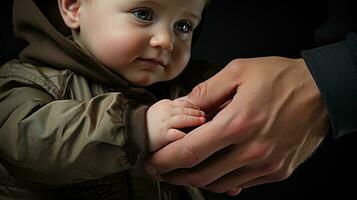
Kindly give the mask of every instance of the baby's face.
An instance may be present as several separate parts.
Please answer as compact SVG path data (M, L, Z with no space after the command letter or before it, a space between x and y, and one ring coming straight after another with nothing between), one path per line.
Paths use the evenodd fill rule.
M205 0L99 0L89 3L82 3L78 12L80 23L80 29L77 41L80 45L112 71L122 76L135 85L145 86L153 83L172 79L182 72L187 64L190 57L192 37L194 28L199 24L201 15L205 4Z

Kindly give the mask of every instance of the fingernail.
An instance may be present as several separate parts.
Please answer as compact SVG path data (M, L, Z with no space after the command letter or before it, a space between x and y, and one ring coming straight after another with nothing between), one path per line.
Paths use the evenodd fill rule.
M204 117L200 117L201 122L204 123L206 122L206 118Z
M239 194L241 192L242 188L236 188L229 190L228 193L230 196L235 196Z
M156 170L152 165L146 164L144 167L148 174L149 173L150 175L154 175L158 173L157 172Z

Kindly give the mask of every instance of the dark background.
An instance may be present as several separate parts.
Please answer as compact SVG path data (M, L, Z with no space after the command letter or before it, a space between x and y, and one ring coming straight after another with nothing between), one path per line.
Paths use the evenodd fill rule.
M356 30L355 20L357 11L350 5L343 1L269 1L247 0L218 0L212 2L209 8L208 16L203 35L193 52L193 57L208 60L223 66L233 59L238 58L265 56L282 56L294 58L299 58L302 50L310 49L335 40L343 39L346 32L351 29ZM312 156L293 173L288 179L281 182L268 184L246 189L237 197L231 197L206 193L210 199L235 199L244 200L267 199L279 200L306 199L315 197L333 199L347 199L356 198L355 187L357 164L355 164L357 135L347 135L337 140L327 139ZM331 25L331 20L338 25ZM329 38L328 34L337 35Z
M11 18L11 14L12 0L5 0L0 3L0 65L1 65L8 60L17 56L17 53L20 49L22 45L20 45L18 41L16 41L12 33Z
M314 46L313 30L314 30L323 23L327 16L327 3L319 5L307 5L308 1L283 1L279 2L247 0L243 1L239 0L217 0L211 2L208 11L207 23L204 32L198 45L193 53L194 57L203 58L219 64L225 64L229 61L235 58L276 55L292 57L299 57L301 49L308 49Z
M317 29L326 22L330 10L327 5L333 1L285 1L229 0L215 0L210 4L206 25L200 41L194 48L193 57L207 60L223 66L235 58L240 58L275 55L295 58L300 57L300 52L305 49L310 49L320 45L314 41ZM223 195L214 194L206 192L208 199L242 199L290 199L299 199L315 197L326 198L333 196L343 199L348 195L352 199L356 199L354 191L357 165L355 162L356 135L347 135L337 140L327 139L317 151L286 180L279 182L246 189L237 197L233 198ZM13 38L11 24L11 0L1 1L0 10L0 64L16 56L23 44Z

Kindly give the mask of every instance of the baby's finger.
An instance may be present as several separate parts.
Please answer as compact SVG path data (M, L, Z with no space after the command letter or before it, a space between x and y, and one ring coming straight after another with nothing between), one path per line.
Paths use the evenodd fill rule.
M180 98L176 99L173 101L175 106L190 108L194 109L201 110L200 108L189 101L183 98Z
M170 124L172 128L183 128L197 126L204 124L206 121L205 117L196 116L182 115L176 115L171 118Z
M205 117L205 113L203 111L191 108L185 108L179 107L181 108L175 108L174 111L176 115L185 115L192 116L201 117Z

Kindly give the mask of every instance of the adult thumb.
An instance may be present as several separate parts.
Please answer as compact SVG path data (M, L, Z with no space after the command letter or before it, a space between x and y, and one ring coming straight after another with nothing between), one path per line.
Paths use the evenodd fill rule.
M192 103L200 108L206 112L209 112L216 109L223 104L229 100L232 99L236 92L238 85L238 78L237 71L230 67L231 66L227 66L218 73L212 77L194 87L192 91L188 95L186 98Z

